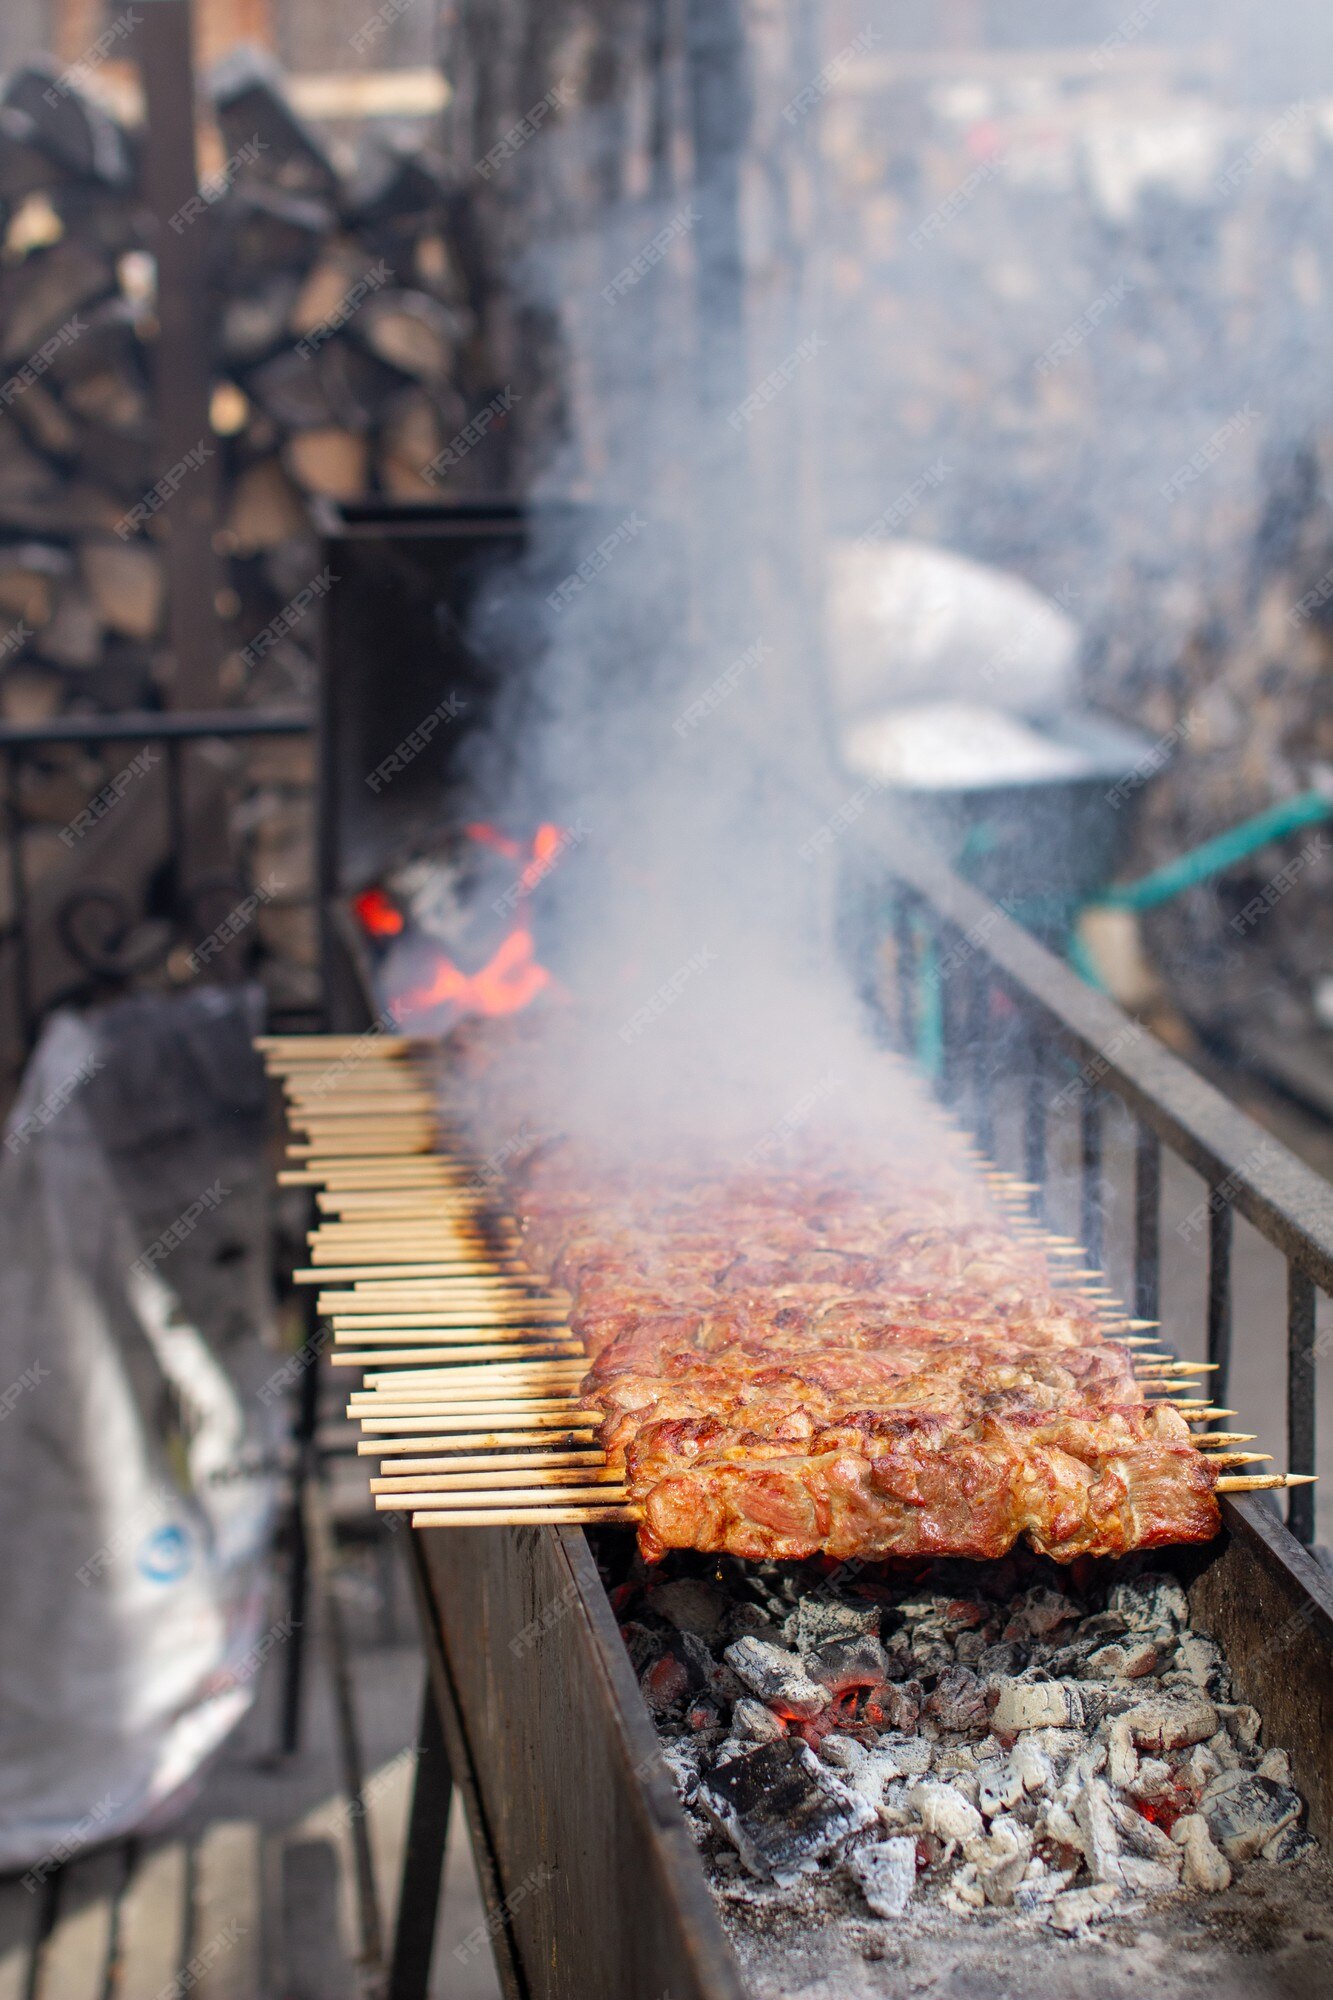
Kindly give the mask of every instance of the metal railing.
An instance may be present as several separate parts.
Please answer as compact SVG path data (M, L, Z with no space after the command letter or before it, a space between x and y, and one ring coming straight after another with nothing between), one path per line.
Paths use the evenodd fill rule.
M1043 1212L1050 1187L1051 1113L1071 1118L1081 1237L1094 1265L1103 1262L1106 1113L1113 1100L1123 1106L1133 1126L1133 1304L1136 1315L1156 1321L1161 1303L1163 1148L1203 1178L1207 1191L1206 1342L1215 1402L1226 1403L1232 1351L1232 1259L1234 1218L1241 1215L1286 1260L1286 1469L1295 1474L1315 1471L1316 1299L1333 1293L1333 1189L1174 1054L925 850L905 842L894 846L893 925L898 1033L934 1075L945 1101L965 1104L978 1144L989 1153L995 1148L997 1093L1002 1077L1022 1093L1017 1146L1023 1178L1038 1187L1033 1202ZM1314 1486L1289 1489L1286 1522L1307 1545L1315 1536Z
M306 707L274 710L129 711L107 716L61 718L37 724L0 723L0 761L4 767L0 802L6 839L11 916L2 941L8 948L19 1057L27 1056L52 997L37 993L34 984L34 890L27 859L27 836L39 822L25 811L23 788L24 763L62 745L96 754L116 745L162 746L165 814L158 846L162 859L156 882L157 915L166 918L167 936L151 962L159 965L173 938L189 938L191 910L205 890L217 894L218 882L192 878L185 760L191 746L203 743L308 735L314 728L314 713ZM144 966L117 965L113 953L81 945L72 920L76 909L96 901L124 927L132 914L124 883L90 881L87 870L76 873L46 917L67 953L83 970L112 984L130 984ZM228 881L244 890L240 871L229 866Z

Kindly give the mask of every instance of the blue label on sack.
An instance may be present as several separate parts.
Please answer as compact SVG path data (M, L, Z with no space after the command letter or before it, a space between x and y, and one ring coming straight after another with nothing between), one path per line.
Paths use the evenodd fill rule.
M167 1524L153 1531L142 1544L137 1559L140 1572L151 1581L162 1583L172 1582L180 1578L190 1566L191 1556L188 1535L179 1525Z

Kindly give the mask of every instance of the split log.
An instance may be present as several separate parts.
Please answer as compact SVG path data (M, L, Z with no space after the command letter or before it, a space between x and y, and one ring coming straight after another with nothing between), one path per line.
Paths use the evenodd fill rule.
M165 579L161 559L156 550L142 542L86 542L81 550L82 575L98 615L109 629L143 641L151 638L159 631L165 597Z
M288 439L282 454L283 462L294 480L307 492L342 500L353 500L367 488L369 455L366 437L341 429L329 428L304 431Z

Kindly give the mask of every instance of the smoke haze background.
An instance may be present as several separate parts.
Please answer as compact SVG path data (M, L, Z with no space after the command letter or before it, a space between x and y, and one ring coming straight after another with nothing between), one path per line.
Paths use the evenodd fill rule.
M1199 634L1253 596L1254 555L1284 469L1328 415L1326 243L1333 214L1333 17L1310 5L1168 1L1082 6L884 4L742 9L750 69L725 111L721 43L710 83L668 65L677 139L641 185L623 178L626 128L654 117L650 102L610 102L545 129L516 167L549 190L540 226L517 248L512 281L528 308L555 323L565 364L565 435L536 480L536 496L590 502L607 525L589 536L590 573L544 614L550 650L515 789L592 829L560 901L563 968L574 991L605 1014L572 1096L696 1111L748 1075L762 1118L827 1072L829 1048L857 1049L854 1008L833 951L833 875L884 804L839 767L826 695L824 571L833 545L906 533L1009 569L1070 610L1084 630L1083 692L1159 730L1200 704L1189 747L1211 747ZM620 1032L669 988L671 1000L626 1039ZM574 43L552 51L553 74L583 58ZM620 523L645 523L608 548Z

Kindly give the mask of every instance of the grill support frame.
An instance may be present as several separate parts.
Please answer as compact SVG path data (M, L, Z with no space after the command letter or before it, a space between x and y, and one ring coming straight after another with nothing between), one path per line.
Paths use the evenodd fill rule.
M416 1530L405 1538L436 1716L423 1718L423 1745L436 1728L448 1762L420 1760L414 1785L447 1794L449 1773L462 1797L505 2000L578 2000L601 1991L630 2000L745 2000L747 1990L718 1918L584 1530L573 1527ZM946 1077L967 1078L962 1049L947 1050L948 1019L970 1013L942 1002L923 975L983 955L964 975L1018 1009L1019 1022L1006 1047L1035 1057L1025 1083L1023 1160L1041 1214L1050 1148L1045 1114L1061 1050L1084 1079L1072 1102L1083 1136L1089 1127L1081 1104L1089 1089L1120 1100L1137 1119L1134 1302L1143 1311L1159 1298L1161 1149L1177 1152L1207 1181L1210 1226L1236 1209L1282 1251L1293 1271L1288 1352L1307 1380L1315 1365L1312 1290L1333 1290L1333 1192L1207 1084L939 862L895 836L886 930L898 942L895 982L903 1041L924 1043ZM1209 1546L1159 1552L1188 1588L1193 1625L1226 1649L1241 1697L1259 1708L1271 1740L1288 1746L1316 1838L1333 1849L1333 1582L1262 1500L1222 1498L1223 1534ZM438 1904L443 1842L408 1860L390 2000L418 2000L426 1974L405 1941L430 1934L425 1907ZM331 1027L356 1032L369 1025L374 1002L350 1003L351 981ZM1230 1311L1229 1266L1217 1260L1214 1311ZM961 1108L975 1113L987 1079L975 1068ZM1313 1430L1303 1407L1295 1447L1313 1456ZM411 1827L429 1824L430 1796L416 1798ZM1099 1174L1100 1148L1079 1158Z
M1188 1066L923 847L897 833L891 843L894 877L886 889L888 927L907 957L896 968L899 1037L928 1071L948 1077L958 1070L960 1051L949 1046L950 1008L922 995L923 968L971 963L963 977L992 982L1015 1011L1030 1047L1043 1053L1026 1086L1024 1164L1027 1179L1046 1182L1049 1150L1047 1116L1059 1106L1078 1118L1082 1173L1083 1241L1096 1261L1101 1223L1093 1196L1101 1170L1100 1113L1116 1099L1133 1122L1138 1155L1134 1287L1136 1310L1154 1318L1161 1284L1161 1149L1176 1155L1205 1181L1208 1252L1206 1327L1208 1359L1219 1365L1211 1388L1225 1402L1232 1349L1232 1239L1238 1214L1284 1257L1290 1278L1287 1335L1287 1471L1311 1474L1315 1469L1315 1375L1322 1342L1315 1337L1315 1292L1333 1296L1333 1189ZM1315 1537L1313 1488L1289 1491L1287 1523L1306 1545ZM1050 1077L1058 1051L1074 1069L1074 1078L1052 1093ZM943 1022L943 1047L935 1047L920 1029L927 1019ZM1033 1199L1036 1212L1048 1213L1041 1191Z

